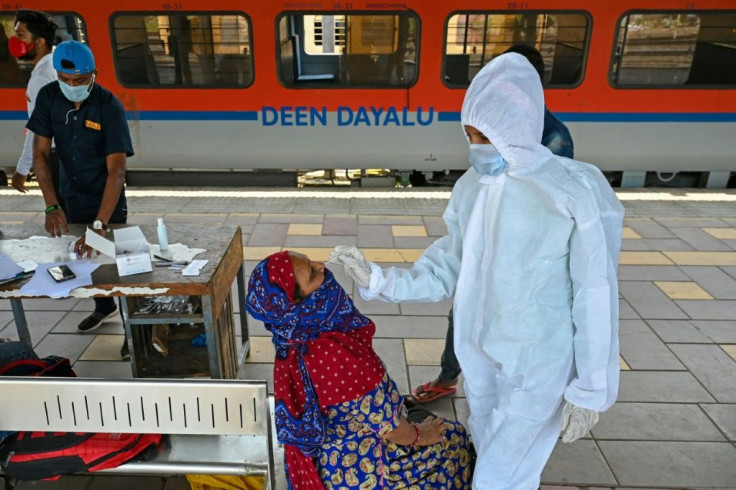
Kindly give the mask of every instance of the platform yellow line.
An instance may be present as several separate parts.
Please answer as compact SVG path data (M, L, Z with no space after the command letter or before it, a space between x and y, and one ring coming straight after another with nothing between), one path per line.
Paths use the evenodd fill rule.
M281 247L243 247L244 260L259 261L270 255L281 251Z
M736 252L688 252L666 251L661 252L653 251L622 251L619 260L619 265L690 265L731 266L736 265ZM413 263L426 251L422 248L397 249L393 248L361 248L367 261L378 262ZM287 249L287 247L270 246L264 247L255 247L247 246L243 248L245 260L260 260L271 254ZM305 254L313 260L326 261L333 247L288 247L289 250Z
M661 252L678 265L693 265L716 266L732 266L736 265L736 252L690 252L668 251Z
M654 281L655 285L667 295L671 299L676 300L680 299L707 300L711 300L715 299L711 295L695 282L687 281Z
M666 251L662 252L654 251L622 251L619 260L619 265L700 265L729 266L736 265L736 252L684 252ZM360 248L368 261L379 262L412 263L419 259L426 250L423 248L410 248L406 249L386 248ZM262 247L253 247L247 246L243 248L245 260L260 260L271 254L287 249L307 255L311 260L326 261L333 247L280 247L276 246Z
M619 360L620 370L624 371L628 371L631 370L630 366L628 364L623 358L624 357L619 356Z
M392 225L392 235L395 237L427 237L426 228L422 225Z
M736 361L736 344L720 344L721 348L731 357Z
M702 228L702 230L709 234L717 239L736 239L736 228Z
M324 262L328 260L330 252L334 249L332 247L328 248L324 247L284 247L281 249L304 254L311 260Z
M328 260L332 247L289 247L267 246L256 247L254 246L244 246L243 251L245 260L257 260L259 261L272 254L284 250L289 250L307 255L311 260L322 261ZM374 262L414 263L424 253L425 249L362 248L360 249L365 255L366 260Z
M322 236L322 224L290 223L287 233L288 235L309 236Z
M642 251L621 251L619 259L619 265L673 265L673 262L661 252L649 251L644 252Z

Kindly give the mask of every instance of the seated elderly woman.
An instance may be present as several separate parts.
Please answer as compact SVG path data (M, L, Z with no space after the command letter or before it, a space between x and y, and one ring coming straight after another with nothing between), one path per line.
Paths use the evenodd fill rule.
M358 311L346 293L323 263L312 262L304 255L292 252L282 252L270 256L257 265L250 278L246 302L246 309L273 334L276 356L274 368L275 414L278 439L285 447L286 473L292 489L345 488L470 488L470 478L467 432L460 423L429 417L419 424L408 423L402 397L371 344L376 325Z

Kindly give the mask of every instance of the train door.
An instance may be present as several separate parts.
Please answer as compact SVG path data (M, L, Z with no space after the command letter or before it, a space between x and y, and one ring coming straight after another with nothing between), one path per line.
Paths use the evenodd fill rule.
M310 165L304 161L303 168L332 169L358 168L369 169L389 167L394 169L419 167L423 158L416 149L432 141L424 127L430 125L434 116L433 108L412 107L409 95L418 78L418 62L419 16L411 11L390 11L382 10L344 11L290 11L282 13L277 19L277 50L280 82L288 89L302 90L284 92L281 99L289 103L267 120L267 125L280 126L301 159L316 162ZM376 147L375 141L382 141L380 149ZM319 130L327 126L331 131ZM294 111L302 111L302 117Z

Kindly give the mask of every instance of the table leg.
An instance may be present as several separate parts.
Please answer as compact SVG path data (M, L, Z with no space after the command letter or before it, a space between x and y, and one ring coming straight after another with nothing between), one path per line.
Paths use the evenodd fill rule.
M33 346L26 319L21 299L17 298L10 298L10 302L16 326L16 328L20 341L23 342L32 347Z
M240 314L240 321L242 344L243 353L241 355L242 359L249 357L250 352L249 331L247 317L247 313L244 306L246 291L244 277L244 269L242 263L237 273L237 298Z
M132 327L131 327L129 311L127 303L127 299L124 295L119 298L122 313L123 323L125 334L125 341L127 342L129 350L132 375L135 379L139 377L137 363L135 355L135 349L132 332Z
M211 379L222 379L221 360L219 349L220 343L217 326L214 321L214 317L212 307L211 297L207 295L201 296L202 304L202 312L205 329Z

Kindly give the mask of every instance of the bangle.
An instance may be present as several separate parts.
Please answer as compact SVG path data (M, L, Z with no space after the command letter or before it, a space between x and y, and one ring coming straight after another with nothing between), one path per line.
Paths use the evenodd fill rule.
M48 214L56 210L58 210L62 209L60 205L58 204L59 203L48 206L45 210L45 214Z
M414 424L412 424L412 426L415 430L416 434L415 440L411 443L410 447L415 447L419 444L421 436L421 432L418 426Z

